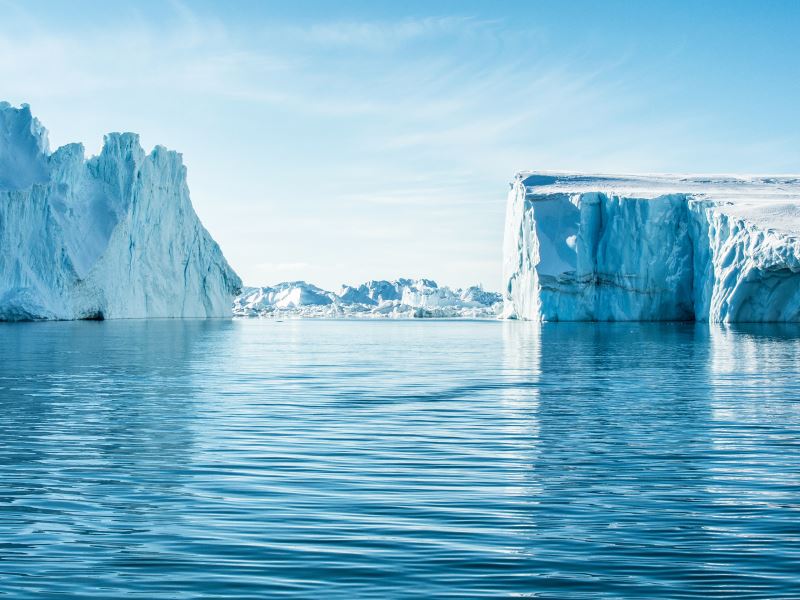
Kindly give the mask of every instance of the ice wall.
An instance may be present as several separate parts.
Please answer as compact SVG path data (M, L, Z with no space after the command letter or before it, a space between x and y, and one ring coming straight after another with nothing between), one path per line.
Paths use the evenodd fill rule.
M144 152L135 133L109 133L100 155L86 160L81 144L68 144L50 154L45 130L24 104L20 109L0 102L0 320L177 317L230 317L232 299L242 284L192 209L181 155L158 146L149 155Z
M747 321L800 321L800 243L795 233L800 231L800 184L797 178L748 178L592 176L525 172L516 176L509 193L504 249L505 317L547 321L694 320L726 322Z

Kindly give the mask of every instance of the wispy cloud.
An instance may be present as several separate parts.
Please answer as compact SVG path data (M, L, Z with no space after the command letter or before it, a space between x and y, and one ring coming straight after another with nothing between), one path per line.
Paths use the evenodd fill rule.
M499 259L506 182L517 169L662 170L682 164L712 164L710 157L765 165L779 155L788 165L799 156L791 137L772 136L744 141L703 135L726 126L710 104L669 104L686 92L681 81L647 79L649 71L676 59L688 39L678 35L672 49L647 63L637 62L639 47L619 39L601 56L575 36L555 38L536 20L488 19L473 14L419 15L400 18L348 16L324 19L311 12L302 18L249 18L187 2L137 3L112 9L125 13L105 20L86 18L63 27L36 4L0 0L0 89L4 100L29 102L63 141L100 139L111 128L134 128L185 152L194 201L203 218L247 281L318 276L321 284L412 270L434 276L440 270L456 284L492 280L487 260ZM339 265L356 265L361 275L343 276ZM470 263L483 271L470 277ZM642 81L657 82L657 90L649 89Z
M460 35L488 27L493 22L479 20L473 17L461 16L445 16L440 17L405 18L394 21L339 21L324 23L316 23L304 28L293 28L292 32L301 41L318 45L377 49L388 49L399 45L429 37Z

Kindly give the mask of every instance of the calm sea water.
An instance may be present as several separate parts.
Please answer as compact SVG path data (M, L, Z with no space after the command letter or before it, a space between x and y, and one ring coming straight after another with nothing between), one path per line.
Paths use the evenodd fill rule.
M800 328L771 326L726 328L681 324L632 325L429 322L253 321L21 323L0 326L0 594L13 598L413 598L533 597L540 598L800 598Z

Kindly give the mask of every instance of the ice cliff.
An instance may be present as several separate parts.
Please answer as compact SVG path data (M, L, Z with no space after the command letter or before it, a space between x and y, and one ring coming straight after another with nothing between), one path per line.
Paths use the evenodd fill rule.
M69 144L50 153L46 131L25 105L18 109L0 101L0 320L174 317L230 317L232 299L242 284L192 209L181 155L159 146L146 155L134 133L110 133L100 154L86 160L82 144Z
M512 182L508 200L504 250L504 316L511 318L551 321L693 320L717 322L800 321L800 177L746 177L600 176L522 172Z
M285 282L275 286L245 288L242 293L234 302L234 315L243 317L264 316L289 318L296 317L356 318L495 318L501 310L502 298L500 294L483 290L479 285L463 289L452 289L427 279L408 279L402 278L394 281L373 280L357 286L343 285L338 293L330 292L303 281Z

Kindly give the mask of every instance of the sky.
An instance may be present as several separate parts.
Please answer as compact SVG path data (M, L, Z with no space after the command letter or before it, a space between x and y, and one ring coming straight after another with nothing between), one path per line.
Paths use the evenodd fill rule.
M350 2L186 1L89 2L84 0L23 2L0 0L0 100L28 104L50 132L51 148L78 140L94 155L109 131L138 131L147 150L159 143L184 154L194 208L246 285L265 285L301 278L329 289L373 279L428 277L453 287L481 283L488 289L500 289L503 224L508 183L519 169L630 173L798 173L800 165L800 1L692 1Z

